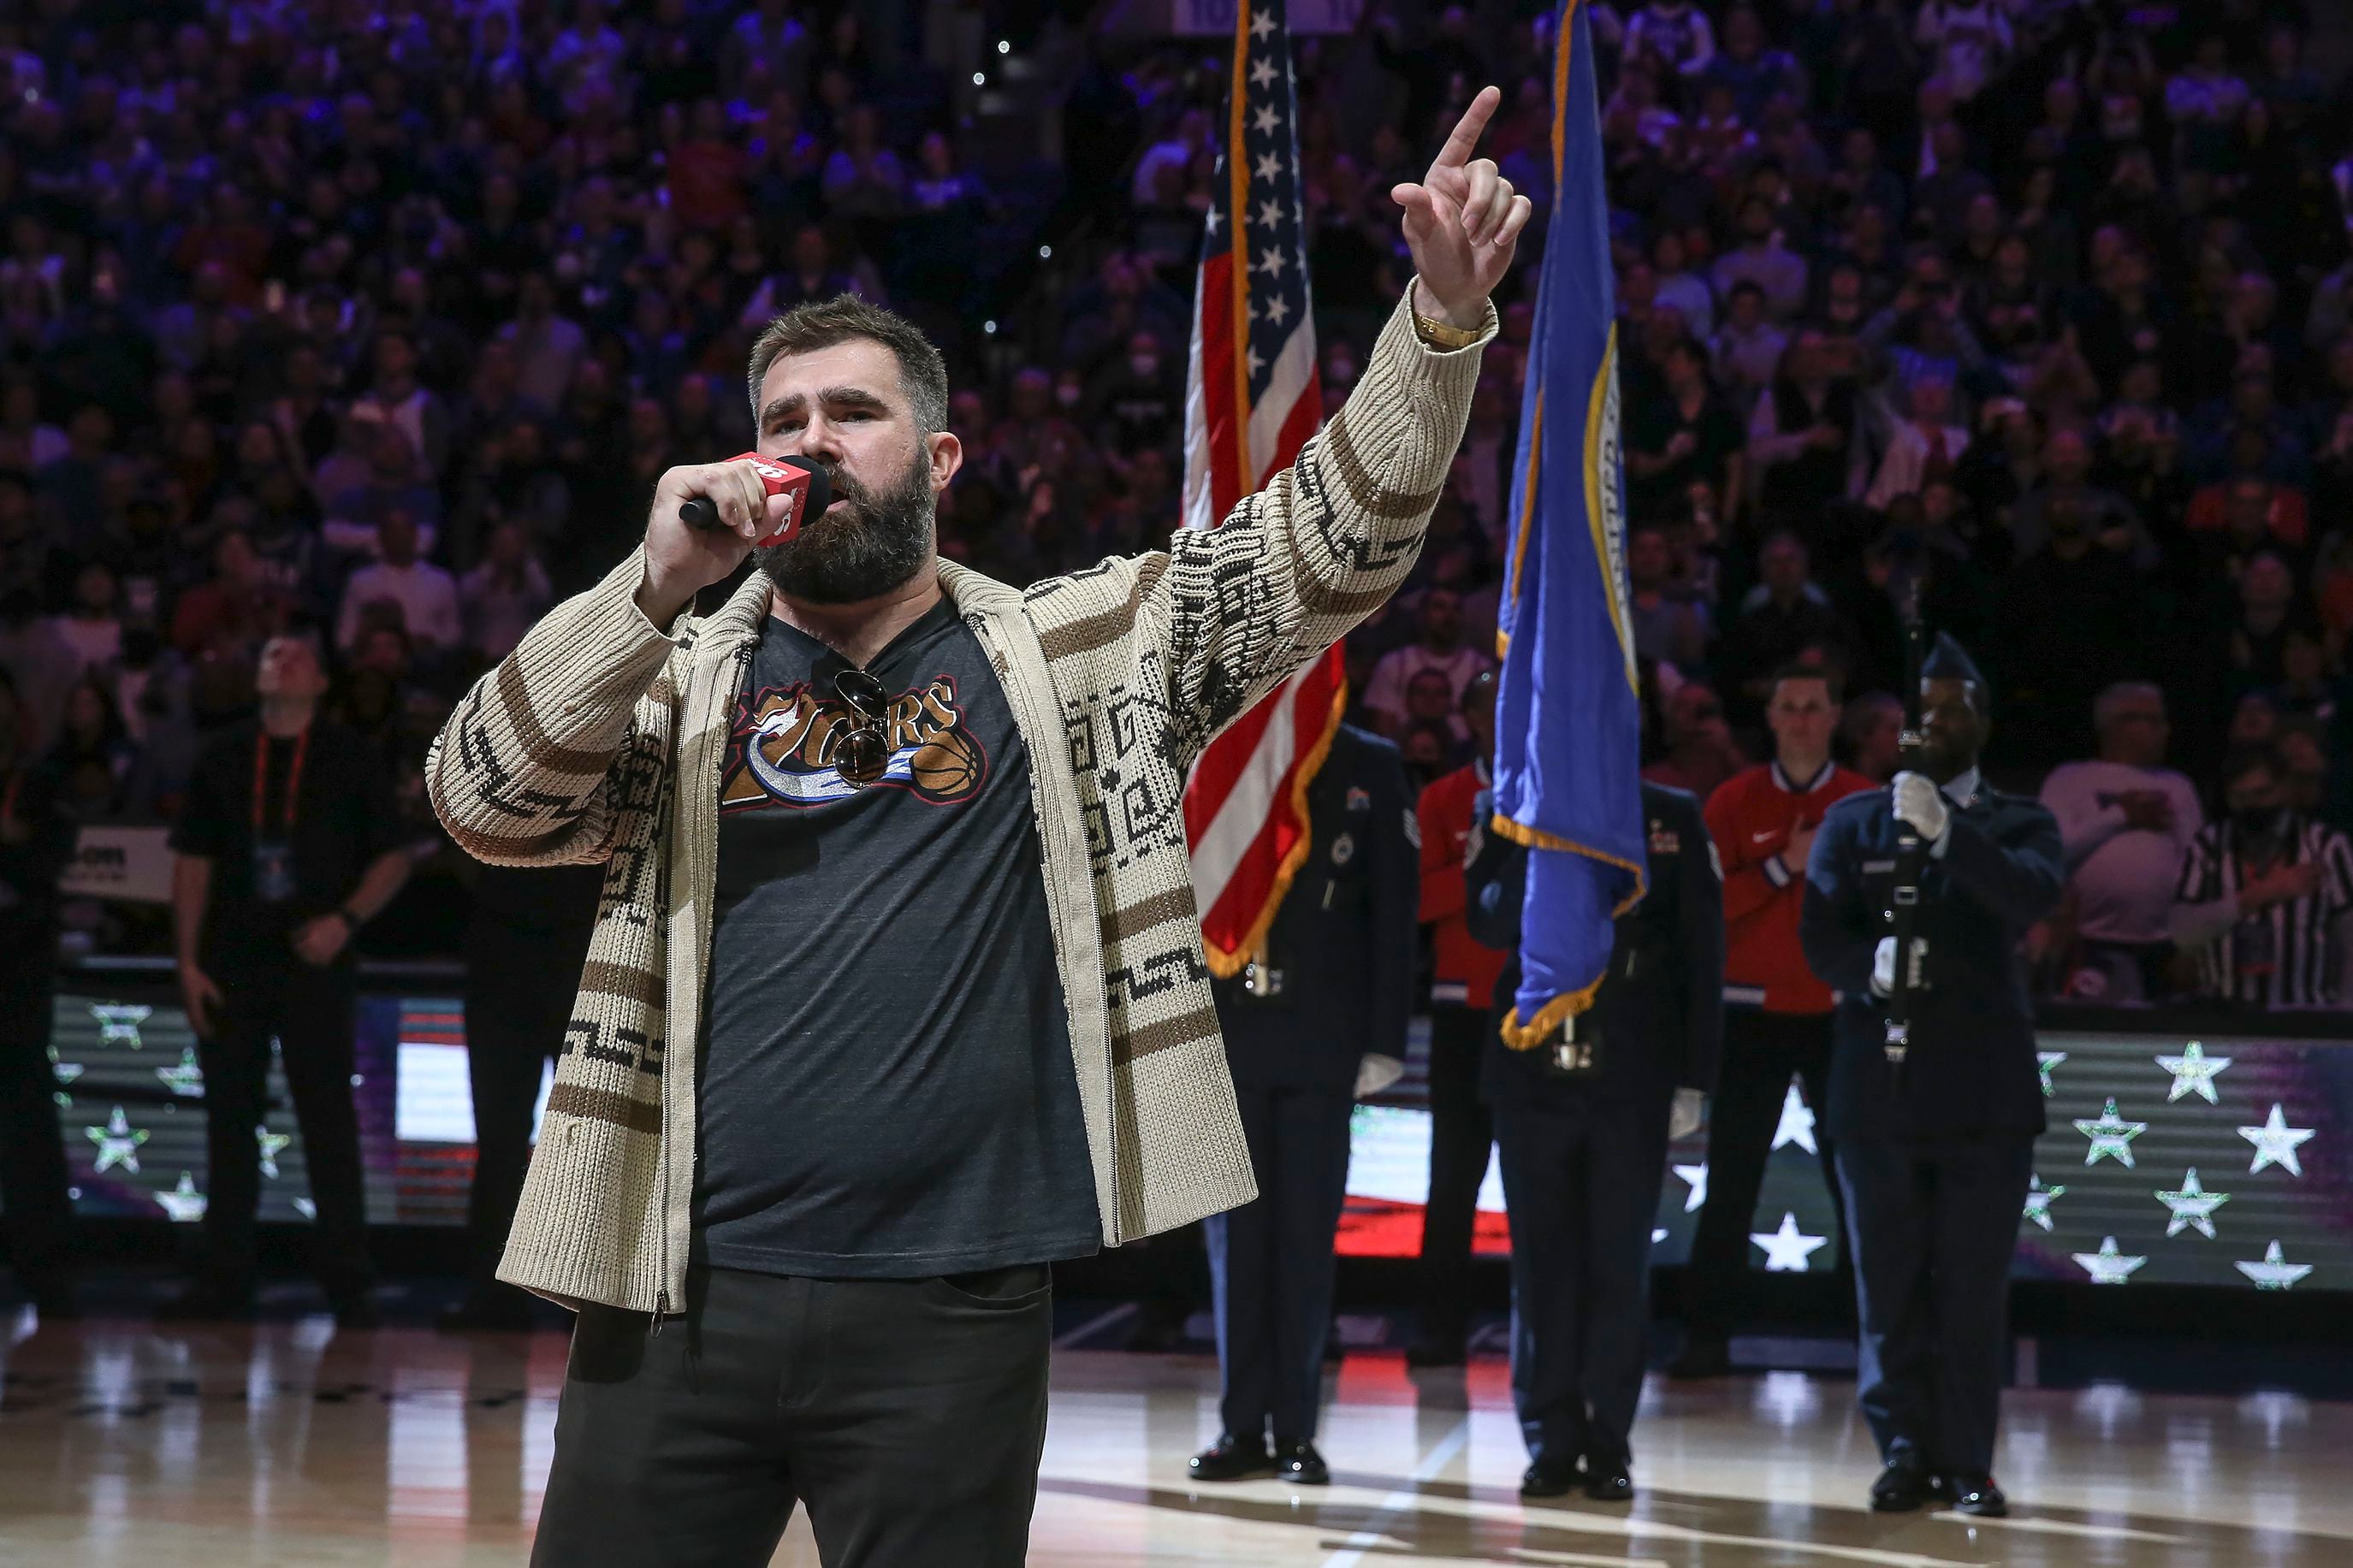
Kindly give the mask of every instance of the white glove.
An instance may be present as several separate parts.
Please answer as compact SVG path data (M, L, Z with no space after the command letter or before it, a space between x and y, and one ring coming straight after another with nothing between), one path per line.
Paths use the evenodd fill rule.
M1894 989L1895 972L1895 937L1886 936L1879 939L1874 953L1871 985L1874 995L1883 998L1890 996ZM1921 974L1927 947L1926 939L1915 937L1912 942L1913 977L1916 985Z
M1358 1075L1354 1092L1354 1098L1360 1100L1378 1094L1399 1079L1404 1073L1404 1063L1395 1057L1377 1054L1368 1054L1361 1058Z
M1702 1125L1704 1097L1699 1089L1679 1089L1675 1091L1671 1106L1669 1126L1670 1142L1678 1141L1698 1131Z
M1909 772L1897 773L1893 782L1893 812L1896 818L1910 825L1926 843L1933 844L1942 838L1950 820L1947 805L1936 783L1924 774Z

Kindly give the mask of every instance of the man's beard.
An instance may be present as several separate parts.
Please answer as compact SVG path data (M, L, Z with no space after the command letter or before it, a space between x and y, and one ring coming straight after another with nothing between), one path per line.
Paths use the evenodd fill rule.
M758 567L785 597L821 605L856 604L877 598L907 584L921 569L933 542L936 501L930 483L928 449L919 443L913 459L897 485L877 494L842 468L827 465L833 496L842 506L803 524L790 540L755 552Z

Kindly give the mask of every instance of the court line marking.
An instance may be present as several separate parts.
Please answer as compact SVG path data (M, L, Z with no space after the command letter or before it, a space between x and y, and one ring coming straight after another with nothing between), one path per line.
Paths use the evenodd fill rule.
M2196 1544L2190 1538L2119 1525L2091 1524L2028 1515L2005 1518L1988 1518L1966 1515L1951 1509L1930 1515L1933 1521L1959 1524L1971 1529L1984 1528L2069 1536L2105 1541L2131 1541L2157 1544L2181 1546Z
M1358 1530L1324 1561L1324 1568L1355 1568L1364 1561L1366 1552L1389 1539L1381 1526L1391 1520L1401 1520L1418 1510L1422 1500L1417 1485L1436 1479L1467 1446L1471 1418L1467 1411L1455 1426L1429 1450L1403 1484L1388 1494Z
M1134 1314L1138 1309L1136 1303L1131 1301L1116 1306L1081 1324L1051 1341L1051 1349L1072 1348L1099 1331Z

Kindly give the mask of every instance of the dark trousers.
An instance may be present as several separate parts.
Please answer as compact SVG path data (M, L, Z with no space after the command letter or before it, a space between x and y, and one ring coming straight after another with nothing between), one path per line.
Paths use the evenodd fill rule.
M47 1052L53 1023L54 941L47 941L25 950L0 952L0 1198L12 1259L20 1280L31 1286L53 1279L68 1266L70 1233L69 1179L55 1095L58 1088Z
M580 1313L559 1408L554 1455L532 1562L550 1568L659 1564L667 1568L761 1568L769 1562L797 1501L807 1507L822 1561L829 1568L1018 1568L1025 1555L1046 1422L1051 1322L1050 1270L1035 1264L943 1279L824 1280L713 1268L691 1271L686 1316L653 1331L646 1315L591 1305Z
M1707 1193L1684 1270L1682 1300L1687 1336L1693 1342L1720 1342L1729 1337L1737 1317L1753 1248L1750 1238L1764 1173L1792 1075L1799 1078L1808 1104L1818 1114L1813 1137L1834 1212L1841 1207L1831 1140L1824 1126L1832 1022L1831 1016L1771 1014L1747 1006L1727 1006L1724 1015L1725 1039L1717 1084L1711 1101L1707 1157ZM1848 1267L1843 1239L1839 1246L1840 1268Z
M1321 1400L1324 1349L1329 1332L1335 1266L1334 1241L1345 1194L1351 1098L1345 1090L1237 1086L1237 1096L1260 1195L1250 1203L1205 1221L1221 1377L1221 1415L1226 1430L1248 1441L1271 1432L1280 1442L1308 1442L1315 1436Z
M1497 1104L1493 1119L1512 1235L1512 1384L1515 1406L1531 1458L1590 1458L1597 1466L1626 1461L1644 1373L1650 1248L1667 1152L1668 1104L1635 1106L1596 1099L1552 1105Z
M544 1068L562 1046L576 990L581 955L577 943L482 939L479 923L470 947L464 1005L477 1154L468 1211L470 1283L476 1291L491 1288L512 1223L529 1162L533 1114Z
M218 965L208 970L224 994L212 1037L200 1041L211 1189L204 1221L207 1255L205 1270L214 1282L233 1291L249 1289L256 1261L256 1216L261 1183L257 1131L265 1122L271 1039L275 1037L297 1121L315 1215L313 1268L331 1294L362 1290L371 1279L364 1233L364 1198L356 1112L353 1098L354 975L348 963L318 969L290 957L280 963Z
M1494 1128L1479 1090L1480 1064L1490 1022L1485 1011L1458 1005L1436 1005L1431 1008L1428 1078L1431 1126L1428 1184L1419 1265L1420 1279L1419 1329L1429 1339L1457 1342L1467 1332L1477 1195L1489 1163Z
M2004 1370L2010 1265L2031 1171L2032 1140L2020 1136L1936 1142L1844 1141L1837 1156L1854 1247L1860 1321L1858 1398L1884 1459L1905 1445L1935 1472L1978 1475L1991 1470Z

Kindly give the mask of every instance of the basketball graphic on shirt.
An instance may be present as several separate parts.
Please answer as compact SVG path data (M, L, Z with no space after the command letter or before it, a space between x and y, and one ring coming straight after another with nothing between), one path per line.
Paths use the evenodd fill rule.
M976 789L981 778L980 756L969 732L957 727L939 733L914 751L909 763L910 775L919 795L943 802L964 798Z
M805 681L780 688L763 688L739 697L718 800L723 813L777 806L812 808L852 798L860 789L841 775L836 759L849 731L862 721L829 692ZM965 723L954 677L944 674L892 697L881 721L891 752L885 773L868 788L905 792L933 805L951 805L974 798L988 773L987 752Z

